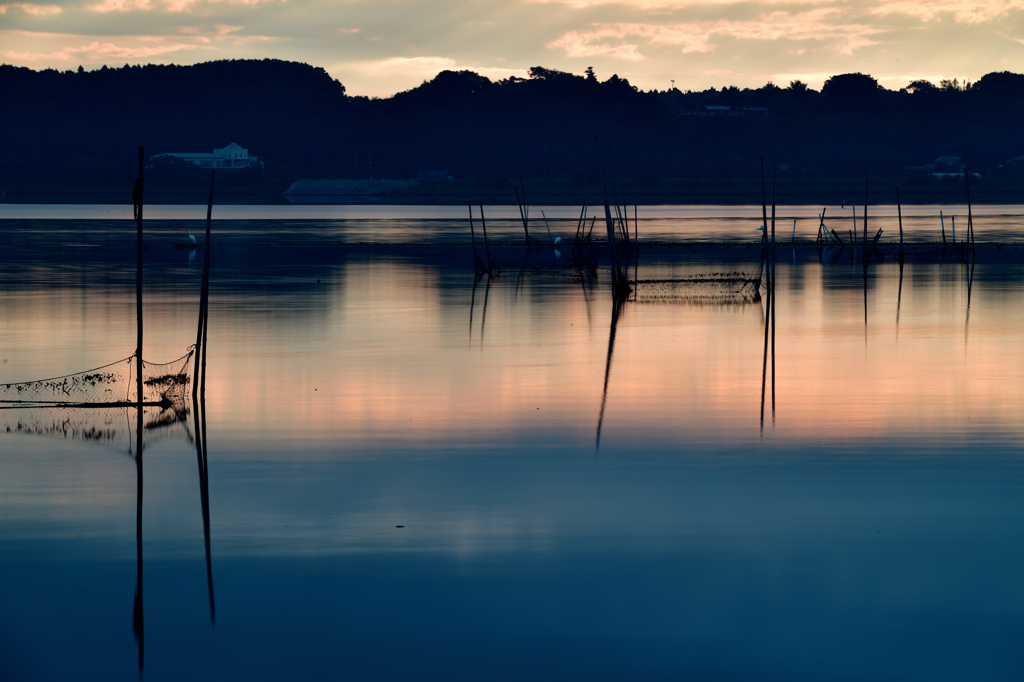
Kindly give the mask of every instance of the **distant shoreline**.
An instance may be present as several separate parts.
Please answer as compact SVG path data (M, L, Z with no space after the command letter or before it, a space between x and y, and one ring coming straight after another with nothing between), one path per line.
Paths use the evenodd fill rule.
M379 196L339 197L337 202L290 204L281 194L291 183L269 182L262 184L217 187L214 198L215 205L460 205L470 201L474 203L516 205L512 180L456 180L426 181L408 189ZM630 179L608 180L610 199L626 205L761 205L760 178L728 179L684 178L645 180ZM903 205L935 204L939 205L967 203L963 178L878 177L868 180L867 198L868 204L895 204L897 186ZM778 205L816 205L863 204L865 193L864 179L831 179L781 178L776 182L775 199ZM72 187L24 185L0 187L0 204L111 204L130 203L130 187ZM587 180L556 178L526 178L527 201L532 205L581 205L587 192ZM1024 177L983 177L971 180L971 199L974 204L1024 204ZM172 205L207 204L208 186L169 187L146 183L146 203ZM596 206L603 202L601 183L595 180L590 187L589 205ZM770 181L766 191L768 204L772 202Z

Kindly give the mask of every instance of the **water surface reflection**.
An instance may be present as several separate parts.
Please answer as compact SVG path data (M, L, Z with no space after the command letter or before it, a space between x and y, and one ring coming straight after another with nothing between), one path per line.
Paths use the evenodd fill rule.
M887 261L799 248L771 263L772 287L742 298L637 294L613 303L606 268L585 275L547 259L479 279L468 248L222 247L214 253L206 405L187 412L188 437L157 440L135 461L109 447L19 433L0 434L0 670L11 679L135 679L145 637L145 679L326 677L385 678L764 678L1001 679L1018 675L1024 589L1019 574L1024 513L1020 459L1024 376L1024 262ZM116 249L12 255L0 268L4 383L96 366L133 345L132 264ZM147 253L147 344L161 358L177 357L194 339L199 269L184 250L153 246ZM642 251L632 279L664 281L763 271L760 248L701 251L668 247ZM138 644L126 619L138 567L135 539L136 473L146 485L143 505L145 610L137 609ZM775 419L759 422L764 378Z

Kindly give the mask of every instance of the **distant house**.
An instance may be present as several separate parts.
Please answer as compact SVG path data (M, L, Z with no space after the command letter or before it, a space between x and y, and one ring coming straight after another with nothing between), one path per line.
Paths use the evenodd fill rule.
M703 113L709 115L725 116L764 117L768 117L768 111L767 107L754 107L736 106L714 105L705 105Z
M427 170L429 171L420 170L417 175L418 179L425 180L445 180L454 179L444 170Z
M966 166L958 156L941 156L936 158L933 163L922 166L914 166L903 169L908 172L923 173L931 177L937 178L963 176ZM974 177L981 177L976 173L970 173Z
M360 203L412 188L418 184L418 180L404 179L298 179L281 195L291 204L333 204Z
M163 158L178 158L203 168L218 169L263 168L265 163L260 158L248 155L248 150L233 142L222 149L214 149L212 153L165 153L152 156L151 161Z

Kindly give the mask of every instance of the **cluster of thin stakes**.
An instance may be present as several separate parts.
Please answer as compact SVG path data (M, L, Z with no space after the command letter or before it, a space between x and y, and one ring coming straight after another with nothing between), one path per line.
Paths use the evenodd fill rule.
M140 679L144 668L145 634L143 611L143 553L142 530L143 480L143 446L168 438L183 438L195 444L199 471L200 492L204 529L211 624L215 617L210 542L210 526L205 406L205 384L210 272L210 238L214 180L214 170L211 176L199 318L196 343L181 357L167 363L151 363L143 360L142 274L143 265L144 150L138 147L138 177L132 189L133 209L137 238L136 304L137 322L136 351L129 357L97 368L53 378L0 385L0 431L77 440L125 451L135 460L137 477L136 532L137 556L137 579L133 602L133 629L138 646L138 662ZM191 387L192 407L190 424L187 398Z

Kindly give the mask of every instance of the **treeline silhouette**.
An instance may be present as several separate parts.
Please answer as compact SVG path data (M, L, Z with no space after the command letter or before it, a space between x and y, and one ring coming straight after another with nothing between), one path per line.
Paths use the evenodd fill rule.
M616 75L601 80L590 68L583 76L534 66L527 77L493 81L470 71L445 71L416 88L383 99L352 96L320 67L269 59L208 62L191 66L153 65L59 72L0 65L0 121L8 134L0 137L0 187L7 200L103 199L110 187L132 186L136 146L144 143L147 154L210 151L234 141L265 160L265 169L222 173L217 186L251 199L273 199L295 178L415 178L425 171L442 171L456 180L436 189L437 195L468 186L480 192L507 192L512 178L544 179L539 185L579 193L596 166L595 136L600 136L605 174L644 196L672 195L685 187L698 188L681 199L731 200L735 192L757 194L758 158L774 163L789 187L842 186L870 177L944 188L922 168L940 156L957 156L984 181L999 182L1000 194L1013 193L1024 173L1024 165L1007 161L1024 153L1024 130L1019 123L1024 101L1024 74L990 73L974 83L915 81L899 91L887 90L866 74L841 74L829 79L819 93L800 82L749 89L642 91ZM207 172L182 162L164 162L151 170L152 185L202 189Z

